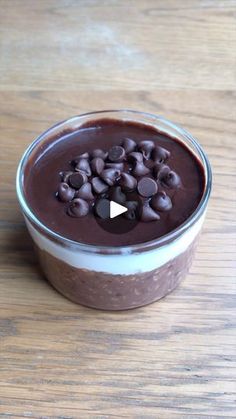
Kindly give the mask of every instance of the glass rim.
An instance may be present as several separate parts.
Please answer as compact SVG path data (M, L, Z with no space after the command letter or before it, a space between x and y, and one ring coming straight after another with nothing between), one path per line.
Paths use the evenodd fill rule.
M58 242L63 246L68 245L74 247L84 252L94 253L117 254L128 252L132 253L137 252L150 250L150 249L163 246L174 240L181 235L196 222L205 209L210 196L212 184L212 172L209 160L199 143L191 134L182 127L159 115L130 109L109 109L107 110L93 111L73 116L57 123L50 127L35 138L26 149L22 156L18 165L16 176L16 191L19 203L23 213L28 219L48 236ZM87 116L94 116L108 113L116 114L121 113L131 116L138 115L152 119L148 124L152 124L160 133L165 133L165 130L154 125L161 122L173 129L182 136L187 138L199 155L204 169L205 181L205 189L201 199L198 205L192 214L181 224L177 228L158 238L141 243L130 245L120 246L96 245L83 243L67 238L52 230L43 223L39 219L28 205L23 188L24 173L23 172L24 167L31 153L35 148L44 138L48 134L55 129L67 123L68 124ZM173 139L178 137L168 133ZM117 117L122 121L122 118Z

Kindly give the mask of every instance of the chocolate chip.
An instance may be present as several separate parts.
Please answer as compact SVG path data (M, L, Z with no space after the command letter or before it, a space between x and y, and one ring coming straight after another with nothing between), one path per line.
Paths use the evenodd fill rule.
M69 171L64 171L66 172L61 172L60 174L63 182L68 183L69 179L69 176L75 172Z
M169 172L166 176L162 178L162 183L166 186L172 189L175 189L180 187L181 185L181 181L179 176L176 172L172 171L169 171Z
M151 157L154 161L158 163L162 163L166 162L166 161L170 156L170 152L164 148L159 146L157 146L153 149Z
M89 163L91 164L91 168L94 174L99 175L100 175L103 170L105 165L104 160L100 157L96 157Z
M99 193L99 198L109 199L109 195L110 189L109 187L106 191L100 194Z
M143 161L143 157L142 153L138 152L133 152L129 153L127 157L128 161L129 161L133 163L139 162L142 163Z
M77 192L76 191L75 197L81 198L87 200L93 200L94 198L94 196L92 192L92 187L90 183L88 182L86 183L84 183Z
M137 189L140 195L144 197L150 197L156 194L158 189L158 188L157 184L155 180L149 177L143 177L142 179L138 181Z
M75 165L77 165L80 160L83 159L89 159L89 153L87 152L84 153L77 156L76 157L76 158L72 160L72 164Z
M122 191L120 186L119 186L112 188L110 195L110 199L120 204L124 204L126 200L126 196Z
M138 176L143 176L147 175L150 171L143 163L139 162L138 161L135 165L135 166L132 172L134 175L140 177Z
M71 174L69 177L69 183L73 188L78 189L85 183L86 183L88 179L84 172L78 172Z
M146 160L150 158L151 154L152 151L155 146L153 141L149 140L145 140L143 141L142 141L138 144L138 148L141 152L143 155L144 159L146 159Z
M124 172L120 174L119 184L124 190L131 191L135 189L137 185L137 181L136 178L131 175L127 173Z
M124 169L124 163L120 162L122 163L114 163L106 162L105 164L105 168L111 168L120 170L122 172Z
M169 211L172 207L172 203L170 197L164 191L160 191L162 192L158 192L155 196L153 196L150 203L152 208L157 211Z
M91 181L93 189L95 193L100 194L106 192L108 190L108 186L103 180L98 177L93 177Z
M91 152L91 156L92 158L99 157L103 159L104 161L107 157L108 153L103 151L102 149L96 149Z
M75 168L76 171L80 172L84 172L87 176L91 176L91 170L89 162L87 159L80 159L76 165Z
M153 168L153 173L154 177L158 180L162 180L171 170L170 167L164 164L160 163L156 163Z
M145 161L145 166L149 168L151 170L152 170L155 164L153 161L154 160L149 159Z
M125 150L125 151L127 154L130 153L135 150L137 145L135 141L133 139L129 138L125 138L123 141L122 145Z
M108 157L111 162L120 162L124 160L125 155L125 151L123 147L119 146L113 146L109 151L108 153Z
M97 200L97 201L94 208L96 213L99 218L104 219L108 219L110 216L110 201L107 199L102 198L102 199Z
M120 171L116 169L108 168L110 169L107 169L103 170L100 176L109 186L115 185L114 184L119 177L120 175Z
M123 214L124 217L129 220L135 220L137 218L138 214L138 202L136 201L126 201L125 206L127 207L128 211L124 213Z
M75 193L75 190L70 187L67 183L64 182L59 185L58 194L59 199L63 202L67 202L71 201L74 197Z
M71 202L69 207L67 211L68 215L69 215L72 217L83 217L87 215L89 211L89 207L88 203L84 200L79 198L76 198Z
M160 217L150 206L148 202L145 202L142 206L140 210L140 217L141 221L145 222L149 222L159 220L160 218Z

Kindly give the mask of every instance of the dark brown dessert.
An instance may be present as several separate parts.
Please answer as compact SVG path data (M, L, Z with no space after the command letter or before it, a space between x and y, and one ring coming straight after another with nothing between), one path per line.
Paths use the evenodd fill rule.
M211 185L210 167L205 156L189 135L163 119L130 111L117 111L118 119L111 118L110 112L102 112L109 117L100 118L101 113L77 117L59 124L42 135L32 146L23 158L18 170L17 189L19 199L45 275L57 290L74 302L101 309L119 310L137 307L158 300L173 290L186 274L191 263L204 218ZM119 216L111 217L112 203L122 209ZM144 119L149 123L137 122ZM164 130L157 130L160 125Z
M25 183L24 187L28 204L41 222L62 236L83 243L104 246L123 246L147 242L162 236L179 227L195 210L201 200L205 183L203 168L200 162L190 150L176 139L160 133L154 128L134 122L129 122L107 119L101 119L82 126L75 132L66 133L59 138L51 138L30 159L26 168ZM127 228L127 235L121 228L122 234L117 234L116 230L106 230L98 219L104 219L102 200L111 200L111 199L127 207L128 211L117 219L115 224L136 221L132 229Z

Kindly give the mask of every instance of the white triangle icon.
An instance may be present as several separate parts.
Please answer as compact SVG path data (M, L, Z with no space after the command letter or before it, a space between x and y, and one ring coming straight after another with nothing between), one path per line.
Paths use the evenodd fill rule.
M127 212L128 210L127 208L119 204L114 201L110 201L110 218L114 218L118 216L123 213Z

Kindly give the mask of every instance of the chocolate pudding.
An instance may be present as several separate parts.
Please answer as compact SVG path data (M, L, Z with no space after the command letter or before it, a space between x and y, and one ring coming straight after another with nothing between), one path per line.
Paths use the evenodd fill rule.
M181 130L164 120L130 111L118 112L114 114L108 112L96 113L74 118L56 126L37 139L26 153L19 167L17 183L18 194L30 233L33 237L42 267L49 281L63 294L73 301L95 308L118 310L136 307L155 301L173 290L186 274L191 263L198 236L202 225L210 189L210 167L200 148L186 132ZM121 211L117 216L111 217L111 202Z

